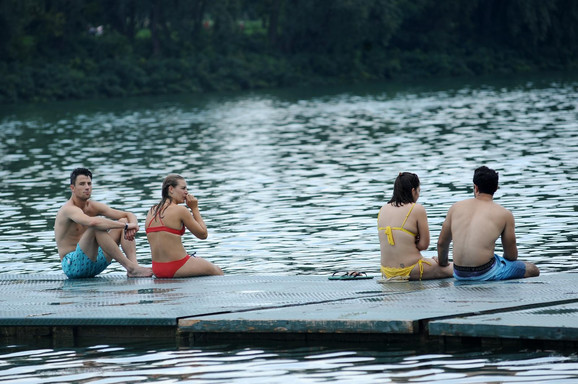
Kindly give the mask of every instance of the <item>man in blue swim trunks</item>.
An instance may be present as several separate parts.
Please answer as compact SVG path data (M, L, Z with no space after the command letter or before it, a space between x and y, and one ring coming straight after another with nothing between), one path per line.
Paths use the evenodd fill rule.
M70 278L94 277L103 271L114 260L118 261L126 270L129 277L152 277L152 269L138 265L136 257L135 235L139 228L136 216L131 213L114 209L102 203L90 200L92 189L92 174L87 168L78 168L72 171L70 178L70 187L72 194L69 200L61 207L56 216L54 229L56 242L64 273ZM124 252L120 251L119 244Z
M450 245L453 239L454 277L459 280L480 281L514 279L539 276L539 270L534 264L517 260L518 254L516 242L514 217L511 212L493 201L493 196L498 187L498 172L487 167L483 166L475 170L474 177L474 198L461 201L454 204L449 210L440 233L437 246L439 259L447 259ZM495 243L500 237L503 248L503 257L495 254Z

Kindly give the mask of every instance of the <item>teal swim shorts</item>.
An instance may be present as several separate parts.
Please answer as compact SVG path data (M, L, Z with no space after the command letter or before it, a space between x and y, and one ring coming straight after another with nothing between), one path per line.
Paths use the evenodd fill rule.
M523 278L525 275L526 267L524 262L520 261L511 261L495 254L493 259L485 265L478 267L462 267L454 265L454 278L463 281L493 281Z
M91 260L82 250L78 244L76 250L65 255L61 262L63 271L68 278L80 278L93 277L99 274L106 269L110 262L108 262L103 251L99 246L96 262Z

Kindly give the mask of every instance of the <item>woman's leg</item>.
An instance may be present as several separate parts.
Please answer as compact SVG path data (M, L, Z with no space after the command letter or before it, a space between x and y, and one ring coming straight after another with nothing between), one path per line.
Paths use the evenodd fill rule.
M192 257L178 270L177 270L174 276L175 278L180 277L206 276L213 275L223 275L223 271L217 266L205 259L198 257Z
M453 277L453 263L449 263L449 265L444 267L440 267L436 260L429 258L423 258L422 261L423 271L423 275L421 276L421 280L440 279L448 278ZM420 280L420 268L418 263L413 269L410 274L410 280Z

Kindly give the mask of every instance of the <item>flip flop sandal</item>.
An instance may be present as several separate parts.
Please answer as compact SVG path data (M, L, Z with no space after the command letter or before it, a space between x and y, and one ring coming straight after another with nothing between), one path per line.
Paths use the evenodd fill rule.
M337 271L339 272L334 272L332 276L329 277L329 280L356 280L369 279L373 279L373 277L371 276L366 276L368 275L364 272L359 272L355 271L349 272Z

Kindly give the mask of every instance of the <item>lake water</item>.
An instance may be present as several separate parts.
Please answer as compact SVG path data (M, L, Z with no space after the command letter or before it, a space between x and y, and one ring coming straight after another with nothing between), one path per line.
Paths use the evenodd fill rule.
M327 274L334 271L355 269L378 275L379 247L375 225L378 209L391 195L393 181L400 171L416 172L422 181L420 203L427 208L432 240L427 256L435 256L435 244L446 212L453 202L472 196L472 170L483 164L500 171L500 186L495 200L515 213L520 259L535 262L544 274L577 270L578 150L578 75L539 75L522 78L459 80L409 84L377 84L342 87L102 101L52 103L40 105L0 106L0 274L61 273L52 230L57 209L69 197L68 176L73 167L84 166L93 170L94 199L134 213L143 224L147 209L160 199L160 186L167 173L178 173L186 177L190 191L199 198L200 208L209 229L209 238L203 242L188 234L183 238L186 248L220 265L226 274ZM578 380L578 358L574 352L525 350L441 351L407 345L343 346L266 346L216 345L184 349L168 345L121 344L58 348L6 344L0 348L0 382L89 382L100 383L153 382L269 383L284 382L522 382ZM142 230L137 240L139 261L150 265L149 247ZM104 273L123 272L117 262Z

